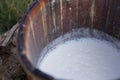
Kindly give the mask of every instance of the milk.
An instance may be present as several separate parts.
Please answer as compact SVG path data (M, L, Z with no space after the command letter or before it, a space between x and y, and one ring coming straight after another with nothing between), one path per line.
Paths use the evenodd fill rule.
M43 60L38 62L37 68L42 71L58 79L78 80L112 80L120 78L120 50L112 43L108 41L100 39L88 37L81 37L83 38L75 39L71 39L64 42L62 42L58 44L51 49L47 51L47 53L43 59Z

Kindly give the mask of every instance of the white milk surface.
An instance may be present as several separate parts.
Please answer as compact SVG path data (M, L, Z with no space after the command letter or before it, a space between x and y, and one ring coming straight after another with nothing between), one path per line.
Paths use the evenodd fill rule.
M60 43L60 44L56 46L56 48L49 51L41 63L38 63L38 68L42 71L55 77L56 78L72 80L112 80L120 78L120 50L117 50L119 49L115 47L115 45L109 42L103 40L99 40L95 38L81 38L77 40L71 40L67 41L64 43Z

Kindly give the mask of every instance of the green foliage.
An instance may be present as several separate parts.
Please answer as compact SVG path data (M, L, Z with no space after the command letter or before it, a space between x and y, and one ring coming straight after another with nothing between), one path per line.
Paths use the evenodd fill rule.
M34 0L0 0L0 34L8 30L18 21L19 21L24 14L26 10L33 1Z

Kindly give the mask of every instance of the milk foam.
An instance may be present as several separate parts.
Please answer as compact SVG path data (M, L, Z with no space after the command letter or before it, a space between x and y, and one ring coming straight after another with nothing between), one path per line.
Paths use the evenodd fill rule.
M104 40L100 40L95 38L79 38L81 39L73 40L69 40L65 42L58 44L55 48L50 50L47 54L42 61L43 62L38 62L38 66L37 66L40 70L53 76L56 78L68 79L73 80L110 80L115 79L120 77L120 50L115 47L114 44L113 44L109 42Z

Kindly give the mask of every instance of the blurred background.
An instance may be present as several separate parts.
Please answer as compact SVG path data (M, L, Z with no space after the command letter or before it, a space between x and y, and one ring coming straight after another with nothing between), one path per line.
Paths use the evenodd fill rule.
M26 10L33 1L34 0L0 0L0 34L1 34L8 30L15 24L19 21L20 21L24 14Z
M12 41L11 39L11 35L13 35L13 33L10 35L8 35L12 32L9 31L13 26L14 25L18 22L20 22L22 18L23 17L25 12L29 7L30 5L33 1L34 0L0 0L0 76L0 80L27 80L26 75L26 74L23 69L21 65L18 60L18 56L17 45L16 47L17 43L17 38L15 37L13 38L12 36ZM10 40L10 43L9 44L5 46L1 46L4 42L6 42L6 39L8 43ZM6 34L4 33L9 32Z

